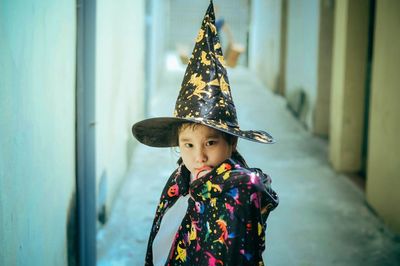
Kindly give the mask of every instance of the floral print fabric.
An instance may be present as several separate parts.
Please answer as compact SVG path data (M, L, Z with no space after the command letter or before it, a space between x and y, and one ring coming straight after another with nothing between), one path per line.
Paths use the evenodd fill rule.
M190 172L181 164L170 177L162 193L150 235L146 257L146 265L153 265L152 258L152 243L158 231L163 215L176 201L180 196L190 194L187 210L173 242L165 265L263 265L262 253L265 248L265 239L266 221L270 211L278 205L278 198L275 192L271 189L269 176L263 173L260 169L246 167L232 159L228 159L215 168L205 176L190 183Z

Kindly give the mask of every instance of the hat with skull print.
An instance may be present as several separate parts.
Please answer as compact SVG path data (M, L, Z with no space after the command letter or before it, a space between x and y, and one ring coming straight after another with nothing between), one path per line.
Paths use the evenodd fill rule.
M160 117L145 119L133 125L132 130L133 135L142 143L154 147L171 147L178 146L178 128L181 124L190 122L204 125L229 134L245 139L261 143L269 144L275 142L269 133L259 130L242 130L239 126L237 118L235 106L233 101L228 78L221 47L215 23L215 16L212 0L203 19L201 27L197 36L195 46L187 67L176 103L173 117Z

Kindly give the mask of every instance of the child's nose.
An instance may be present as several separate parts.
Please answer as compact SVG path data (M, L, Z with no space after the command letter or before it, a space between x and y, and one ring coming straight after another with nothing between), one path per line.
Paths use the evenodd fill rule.
M199 148L197 151L196 156L196 162L206 162L207 158L207 156L203 148Z

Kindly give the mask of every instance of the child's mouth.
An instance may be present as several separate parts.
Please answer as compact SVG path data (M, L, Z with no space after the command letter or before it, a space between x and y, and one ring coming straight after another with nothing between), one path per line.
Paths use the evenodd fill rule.
M194 170L196 170L196 174L195 179L197 179L205 175L212 170L212 167L208 166L203 166L201 167Z

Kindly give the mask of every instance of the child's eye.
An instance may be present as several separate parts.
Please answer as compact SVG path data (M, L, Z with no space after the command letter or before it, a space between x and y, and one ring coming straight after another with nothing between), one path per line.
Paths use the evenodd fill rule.
M193 146L194 145L190 143L186 143L183 145L187 148L192 148Z
M216 141L212 140L206 142L206 146L210 146L215 145Z

